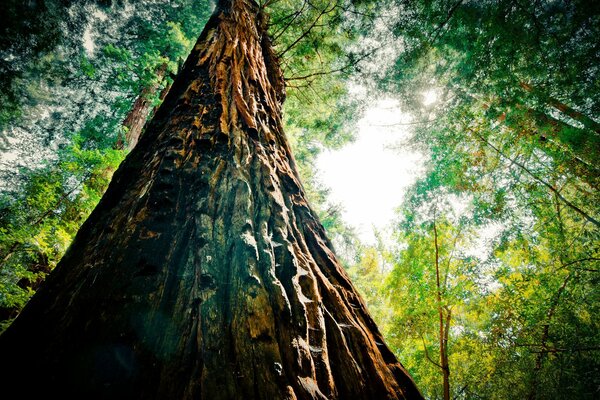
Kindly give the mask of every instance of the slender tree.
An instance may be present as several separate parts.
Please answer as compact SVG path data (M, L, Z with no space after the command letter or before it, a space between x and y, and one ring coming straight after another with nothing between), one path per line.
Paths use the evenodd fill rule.
M437 364L442 371L443 379L443 400L450 400L450 371L448 359L448 346L449 330L452 316L450 308L443 305L442 298L442 284L440 280L440 260L439 253L438 232L435 218L433 222L435 257L436 285L436 300L439 319L439 338L440 360L440 364Z
M131 109L123 121L123 125L125 132L124 139L121 135L118 139L115 147L121 149L125 148L128 150L132 150L138 142L143 130L144 125L152 110L152 96L156 96L156 94L160 88L160 84L164 77L167 67L166 63L160 66L156 72L156 76L157 80L148 86L142 88L140 93L134 102ZM163 100L171 85L167 82L165 88L160 92L159 96L160 100Z
M307 203L281 123L281 106L285 96L283 77L266 32L267 18L253 0L221 0L162 105L139 142L115 174L108 191L76 237L67 254L13 324L0 337L4 386L17 385L24 395L57 395L82 398L327 399L387 399L422 398L413 381L385 344L364 305L335 256L322 227Z

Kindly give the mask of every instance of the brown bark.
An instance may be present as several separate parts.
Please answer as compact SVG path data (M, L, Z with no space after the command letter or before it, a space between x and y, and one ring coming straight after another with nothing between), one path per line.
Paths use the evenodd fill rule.
M307 203L281 123L281 104L284 98L283 79L255 3L248 0L221 1L163 103L137 145L117 171L105 196L81 229L67 254L17 319L0 338L0 354L9 370L0 374L6 387L16 385L23 396L38 394L84 398L229 399L389 399L422 398L410 377L387 346L332 250L321 224Z
M441 354L441 362L443 374L443 390L444 400L450 400L450 371L448 354L449 331L451 320L451 310L446 308L445 324L443 327L443 331L444 335L442 340L443 342L443 351Z
M439 254L439 247L437 226L434 220L433 225L435 253L436 287L436 296L439 320L439 336L440 362L439 366L442 371L443 383L443 400L450 400L450 372L448 354L448 346L449 330L451 319L451 315L450 310L444 307L442 303L442 291L440 275Z
M159 88L160 84L166 72L167 64L163 63L156 71L156 75L157 81L153 84L143 88L141 92L134 102L131 109L123 121L122 126L126 129L125 138L120 135L115 146L118 149L124 149L131 151L137 145L147 119L151 111L152 103L151 99ZM168 91L168 87L161 91L161 101Z

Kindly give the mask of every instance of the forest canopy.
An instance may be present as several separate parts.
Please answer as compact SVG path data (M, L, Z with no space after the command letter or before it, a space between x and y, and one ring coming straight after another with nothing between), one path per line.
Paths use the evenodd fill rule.
M593 399L600 395L600 196L598 190L600 183L600 3L591 0L519 1L302 0L263 0L258 5L286 83L283 122L305 193L391 350L409 372L424 396L430 399ZM105 193L114 173L144 135L144 129L160 107L214 9L213 1L50 0L27 2L7 0L0 38L0 328L9 327L68 249L77 232ZM396 111L409 119L389 126L389 131L402 129L404 139L396 146L422 155L424 167L412 177L414 183L397 201L393 222L376 232L376 241L365 241L344 217L343 207L330 199L330 190L319 177L318 160L325 152L339 150L360 136L359 120L382 99L392 99ZM387 185L399 185L399 171L381 171L395 176Z

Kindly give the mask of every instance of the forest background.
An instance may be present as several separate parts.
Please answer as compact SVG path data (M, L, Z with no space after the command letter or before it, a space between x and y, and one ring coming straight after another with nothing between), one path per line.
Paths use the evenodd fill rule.
M266 0L271 34L286 77L285 125L311 202L391 348L408 369L427 399L597 398L600 394L599 264L600 210L598 187L600 180L599 65L600 5L593 1L416 1ZM143 133L143 126L160 102L215 6L209 1L11 1L3 5L5 17L0 28L0 168L0 316L3 328L9 325L62 256L77 231L102 196L115 169ZM320 153L341 148L356 139L358 123L371 106L384 98L407 117L382 128L407 132L398 147L422 154L422 167L410 188L397 201L396 216L386 232L376 232L374 241L365 242L353 230L315 171ZM379 171L391 177L385 184L399 185L392 171Z

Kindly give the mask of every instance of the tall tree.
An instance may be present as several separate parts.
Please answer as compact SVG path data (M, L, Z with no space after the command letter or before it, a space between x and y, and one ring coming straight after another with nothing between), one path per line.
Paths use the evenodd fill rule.
M85 56L79 54L81 35L64 32L71 40L61 45L61 51L75 55L64 60L69 66L69 79L58 82L49 98L36 106L38 115L52 115L52 123L35 116L31 109L27 109L27 123L21 125L16 118L11 123L19 125L15 134L21 141L11 142L13 157L17 147L21 149L15 161L0 166L0 183L6 191L0 194L0 261L0 297L0 332L9 325L64 253L81 224L85 221L106 189L115 167L121 160L110 156L115 149L134 148L151 108L163 99L175 73L195 43L190 38L197 38L215 6L202 1L183 0L176 5L164 0L152 4L144 3L125 13L121 4L101 9L90 7L85 28L98 51L92 51L86 41ZM351 137L349 127L355 118L356 100L349 101L344 78L355 64L344 63L349 36L336 33L342 26L351 36L352 26L339 18L347 3L338 2L331 6L322 1L307 3L300 9L289 3L277 2L276 7L269 6L269 29L278 39L275 47L287 52L281 62L294 85L287 84L285 130L294 152L306 194L337 247L355 247L348 230L344 228L336 209L322 207L327 192L319 186L314 177L315 160L322 148L339 146ZM47 63L54 69L63 68L65 63L53 58ZM61 143L58 151L47 146L50 136ZM292 30L286 15L302 16L301 21L296 20ZM60 98L61 93L73 93L74 87L79 95ZM60 103L63 112L56 112L53 103ZM27 22L28 14L20 17ZM72 14L70 9L61 14ZM97 180L100 175L108 179Z
M422 398L410 377L390 351L335 256L323 228L308 204L281 124L281 106L285 96L283 76L266 32L267 20L263 9L250 0L221 0L167 96L140 141L115 174L108 191L76 237L74 243L38 293L0 339L5 382L19 385L26 394L62 394L104 398L309 399L343 398L368 399ZM24 384L35 378L36 385Z

